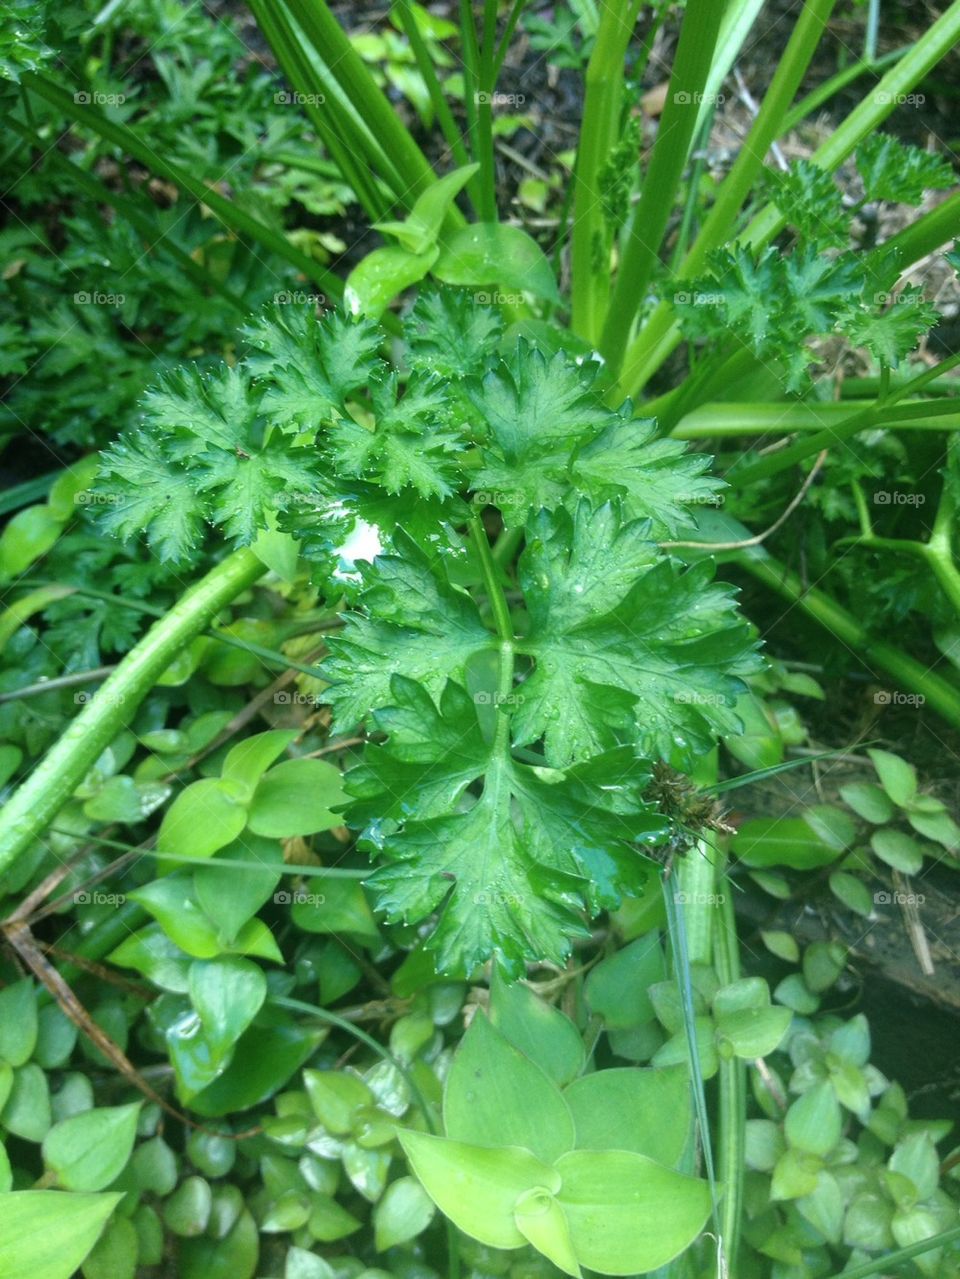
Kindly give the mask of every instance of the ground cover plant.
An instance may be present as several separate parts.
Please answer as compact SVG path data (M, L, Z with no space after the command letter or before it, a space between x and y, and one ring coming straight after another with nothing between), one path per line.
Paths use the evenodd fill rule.
M944 1058L956 1007L957 744L960 740L956 280L959 215L950 112L960 8L715 1L342 7L312 0L205 6L174 0L60 4L4 4L0 89L11 126L3 144L3 529L0 533L0 1278L346 1279L655 1274L663 1279L960 1276L955 1082Z

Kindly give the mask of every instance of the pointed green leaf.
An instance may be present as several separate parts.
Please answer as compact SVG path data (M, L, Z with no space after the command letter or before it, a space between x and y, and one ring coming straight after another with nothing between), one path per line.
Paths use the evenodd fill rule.
M132 1152L140 1109L140 1102L128 1105L94 1109L61 1121L50 1129L43 1141L42 1152L46 1166L56 1173L58 1182L66 1189L80 1191L99 1191L110 1185L126 1166Z
M642 1154L667 1166L676 1166L689 1141L692 1115L689 1076L684 1068L665 1069L617 1068L598 1071L575 1080L563 1093L574 1118L577 1149L603 1150L618 1149ZM664 1123L664 1115L670 1115L670 1123Z
M484 1013L478 1011L459 1046L446 1081L443 1108L445 1133L455 1141L472 1144L523 1147L547 1164L574 1147L575 1134L573 1117L559 1090L541 1068L517 1050L491 1023Z
M283 762L265 774L256 789L249 810L249 827L255 834L276 838L285 838L316 833L342 824L343 817L329 810L345 802L340 770L324 760L297 759Z
M0 1275L13 1279L28 1276L32 1279L70 1279L93 1247L110 1215L122 1196L118 1194L72 1194L55 1191L19 1191L0 1195Z

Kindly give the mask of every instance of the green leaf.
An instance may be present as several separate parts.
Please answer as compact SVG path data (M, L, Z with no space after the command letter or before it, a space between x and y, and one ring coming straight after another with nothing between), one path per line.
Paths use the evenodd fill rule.
M895 810L893 803L880 787L872 783L850 783L839 788L841 797L860 817L875 824L887 822L893 817Z
M375 1097L366 1083L357 1076L348 1072L330 1070L326 1071L306 1070L303 1077L305 1087L315 1114L328 1132L341 1136L351 1133L363 1121L363 1113L375 1104Z
M330 879L323 881L323 893L276 894L277 898L292 898L291 914L296 926L306 932L322 934L341 934L355 939L365 946L376 947L382 939L364 890L356 881Z
M19 511L10 518L0 535L0 581L7 581L21 574L36 560L55 544L63 529L63 520L57 518L48 505L35 505Z
M130 935L113 951L107 956L109 962L138 971L161 989L186 994L188 983L189 958L166 934L158 923L151 923Z
M136 1134L140 1103L128 1105L94 1109L56 1123L45 1136L42 1148L45 1165L55 1173L59 1182L65 1189L79 1191L99 1191L110 1185L120 1174L130 1158Z
M608 1029L627 1029L652 1021L656 1015L649 996L650 987L665 978L664 958L658 935L654 933L640 938L603 959L587 976L585 988L586 999L592 1012L600 1016Z
M36 1046L38 1033L37 996L32 979L28 977L13 983L0 990L0 1061L5 1061L14 1067L22 1066L30 1059Z
M718 1046L723 1056L725 1048L738 1057L749 1059L767 1056L779 1046L792 1021L792 1013L789 1008L767 1007L755 1007L715 1013L718 1036Z
M249 828L257 835L280 838L312 834L342 824L342 817L330 810L345 801L340 770L326 761L311 759L295 759L283 762L268 771L258 785L249 809Z
M563 1184L556 1196L566 1216L574 1253L581 1265L604 1274L627 1275L657 1269L686 1249L700 1233L712 1205L708 1183L679 1174L633 1152L609 1150L605 1151L576 1151L562 1156L555 1166Z
M212 959L225 951L254 955L282 962L282 956L272 935L263 921L253 918L242 926L233 942L223 943L214 924L202 910L193 889L192 876L168 875L128 894L131 899L139 902L159 923L168 937L186 954L199 959Z
M490 1019L493 1026L517 1049L542 1069L554 1082L562 1087L576 1078L584 1067L585 1049L580 1035L572 1021L557 1009L536 996L530 988L521 982L507 982L497 967L491 979Z
M663 832L663 821L646 810L639 796L645 775L631 751L617 753L563 773L542 771L501 757L479 728L477 706L461 688L449 684L437 709L417 685L395 678L392 691L401 715L377 717L378 724L399 729L385 747L373 747L365 755L375 766L360 773L364 812L388 812L399 799L398 816L408 816L399 830L385 833L379 820L369 828L370 843L387 862L369 881L389 919L414 922L447 903L429 943L441 973L463 975L495 953L504 970L519 974L524 955L563 956L583 925L570 904L573 892L586 891L593 911L612 904L643 877L628 839L649 840ZM483 790L470 809L432 817L441 795L454 796L482 775ZM453 732L462 743L448 760L445 746ZM382 777L385 801L370 802L379 792Z
M883 789L891 800L899 807L907 807L917 794L917 781L915 768L899 757L889 752L877 749L869 749L868 753L880 779Z
M541 508L554 510L586 496L595 506L620 498L627 519L649 519L648 539L673 537L694 523L686 505L711 502L721 486L704 472L710 463L706 454L686 453L683 443L657 438L655 422L635 419L629 403L618 413L607 408L595 379L600 368L595 363L585 368L562 352L548 359L521 339L510 358L502 361L482 381L466 389L483 434L483 465L471 482L481 501L499 506L507 526L520 526Z
M179 794L165 814L157 838L157 849L167 856L209 857L217 850L232 842L243 830L247 821L247 812L239 784L232 781L224 782L219 779L207 778L192 783Z
M790 1147L800 1152L818 1156L827 1156L840 1140L842 1133L842 1118L840 1106L832 1085L827 1080L816 1084L790 1105L785 1118L785 1134Z
M423 254L435 244L443 223L457 195L479 169L479 164L471 164L455 169L434 182L418 197L404 222L382 222L373 224L376 229L394 236L405 250L413 254Z
M858 878L854 875L843 871L835 871L831 875L829 880L831 891L847 908L864 917L869 917L873 911L873 898L867 886Z
M84 1279L134 1279L138 1260L139 1242L136 1228L128 1218L118 1215L111 1221L83 1264L82 1269Z
M183 1180L174 1192L166 1201L163 1207L163 1216L166 1225L174 1234L183 1237L193 1237L203 1234L209 1220L212 1204L212 1192L209 1182L198 1176L189 1176Z
M921 205L926 190L948 189L954 185L955 179L951 165L942 157L906 144L887 134L873 132L867 136L857 149L856 160L867 200Z
M231 1063L218 1078L190 1101L191 1110L206 1117L216 1117L248 1109L261 1104L280 1090L311 1056L325 1037L326 1032L293 1024L282 1023L266 1027L252 1026L237 1042Z
M234 866L218 866L216 853L207 865L194 870L193 883L196 897L205 914L217 926L219 939L226 945L233 946L242 927L272 895L282 876L283 852L279 842L262 838L247 831L240 840L226 846L219 853L225 860L247 862L247 868L240 870Z
M256 1272L259 1255L259 1234L256 1223L250 1213L244 1210L226 1236L217 1240L204 1236L184 1239L178 1250L178 1279L251 1279Z
M634 1151L669 1167L676 1167L689 1140L692 1119L691 1096L688 1073L683 1069L618 1068L596 1071L578 1078L565 1089L564 1097L574 1117L577 1148L598 1151L615 1149ZM669 1124L663 1122L663 1116L670 1114Z
M405 248L391 246L373 250L350 272L345 283L344 301L351 315L379 319L392 300L410 286L422 280L438 259L439 249L434 245L422 252L414 253Z
M277 730L253 735L234 745L225 756L220 775L246 787L251 795L265 772L284 751L298 737L298 730Z
M42 1141L51 1125L51 1113L49 1089L46 1075L35 1062L31 1061L14 1070L12 1086L0 1116L0 1125L10 1133L27 1141L37 1143Z
M526 1240L515 1224L514 1211L517 1200L527 1191L542 1188L555 1194L561 1187L560 1174L534 1157L529 1151L518 1148L493 1148L477 1146L402 1129L397 1135L413 1171L437 1206L460 1230L490 1247L510 1249L522 1246Z
M262 969L248 960L234 956L224 956L213 959L196 961L190 966L189 991L191 1001L199 1016L205 1038L217 1060L224 1058L259 1011L266 997L267 983Z
M519 1230L532 1246L562 1271L579 1279L581 1271L572 1243L568 1224L563 1209L555 1197L544 1189L539 1188L526 1192L518 1201L515 1210L515 1222Z
M529 630L517 647L536 661L536 669L523 685L522 699L513 718L514 741L521 746L543 738L548 764L558 767L615 745L621 735L633 740L639 751L653 757L712 747L717 733L732 733L740 727L732 705L744 686L734 675L751 671L756 663L751 639L735 612L730 588L711 584L712 567L706 560L683 571L666 559L651 565L641 526L621 523L610 505L594 510L582 502L573 516L564 511L538 517L528 532L528 542L518 567L529 618Z
M122 1196L118 1194L69 1194L53 1191L18 1191L0 1196L0 1274L11 1277L28 1276L32 1279L70 1279L95 1244L114 1208Z
M742 824L732 842L733 852L746 866L765 867L782 865L804 870L813 869L835 862L843 850L824 842L803 818L750 818Z
M520 290L559 303L560 298L549 262L535 241L519 228L496 222L478 222L458 230L445 239L433 268L434 276L449 284L476 286L499 285L507 289Z
M808 160L792 160L788 172L771 169L764 170L763 176L767 197L776 204L787 222L799 232L805 242L835 247L845 245L848 239L851 214L844 208L843 195L832 174Z
M433 1203L420 1184L413 1177L402 1177L390 1184L374 1210L373 1216L374 1230L374 1246L378 1252L384 1252L393 1247L405 1243L421 1234L431 1222L435 1211Z
M528 1150L545 1163L553 1163L560 1154L573 1149L575 1137L574 1120L563 1096L541 1068L517 1050L491 1023L481 1011L477 1013L461 1042L446 1081L443 1108L445 1134L456 1141L476 1145L517 1146Z
M880 829L873 833L870 841L872 849L883 862L904 874L911 875L918 873L923 866L923 851L919 843L908 834L890 829Z

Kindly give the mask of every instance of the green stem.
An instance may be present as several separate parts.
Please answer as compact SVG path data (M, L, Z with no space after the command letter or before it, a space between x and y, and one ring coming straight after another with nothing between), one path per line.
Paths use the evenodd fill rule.
M786 448L731 471L726 478L739 487L748 486L785 470L813 455L842 443L857 433L874 425L877 412L889 407L878 402L861 411L845 418L834 426L830 426L812 435L805 436ZM952 418L957 411L950 401L927 400L918 402L913 409L913 417L930 419ZM894 392L893 397L899 397L900 392Z
M497 695L496 747L504 754L509 749L510 695L512 691L515 654L514 634L508 606L490 544L479 513L473 513L470 517L470 533L479 557L483 578L499 641L499 673Z
M494 66L496 39L497 0L484 0L484 19L478 71L479 94L477 104L477 151L476 158L480 164L479 178L480 190L480 214L482 221L493 222L497 220L496 197L496 177L492 122L492 98L495 91L495 75Z
M417 66L427 88L436 118L456 164L461 167L469 164L469 157L437 74L435 66L410 6L410 0L400 0L397 12L415 58ZM475 208L479 200L476 183L472 180L468 185Z
M738 555L735 562L765 585L810 616L850 650L868 668L874 666L884 671L906 690L923 695L930 707L956 728L960 728L960 689L896 647L873 637L857 619L821 589L806 586L800 576L766 553L757 554Z
M622 14L616 4L605 4L601 11L598 35L586 69L583 115L573 183L574 214L571 242L572 330L592 343L599 338L603 317L603 309L609 297L610 258L599 178L600 172L616 136L623 96L624 58L636 21L640 0L631 0Z
M719 1058L719 1090L718 1176L723 1189L721 1212L721 1232L726 1260L730 1275L736 1275L743 1197L745 1165L746 1081L746 1063L736 1056ZM722 987L736 981L741 975L739 944L731 892L722 892L720 896L718 917L716 921L714 956L717 975Z
M960 1226L956 1226L921 1241L874 1259L832 1275L829 1279L870 1279L902 1265L913 1258L960 1239Z
M601 349L613 374L619 374L634 318L643 304L681 180L700 113L700 103L710 69L724 7L715 0L687 0L663 115L639 202L629 224L622 257L601 340Z
M399 203L406 208L436 180L430 164L401 121L388 100L375 83L368 69L324 0L286 0L286 7L324 64L340 85L344 93L402 181L401 189L395 192Z
M689 441L823 431L830 423L843 421L850 416L850 401L814 401L797 403L775 402L712 402L704 404L684 415L670 433L673 438ZM921 416L930 401L912 399L886 408L872 408L867 426L914 431L946 432L960 430L960 408L954 414L928 420ZM644 406L644 415L657 416L655 402Z
M861 60L845 68L824 82L794 106L784 117L780 136L790 132L808 116L862 75L879 72L897 61L910 51L913 45L907 45L891 51L874 61Z
M107 118L96 106L76 104L72 95L42 73L31 73L23 77L23 84L78 124L91 129L104 139L138 160L158 176L164 177L205 205L229 229L272 251L298 269L305 277L314 281L333 297L340 298L344 292L341 280L295 248L282 233L261 222L233 201L227 199L205 182L156 152L134 130Z
M0 811L0 874L13 864L43 831L72 794L96 759L134 715L137 707L177 654L210 623L217 613L265 572L265 567L250 549L236 550L193 586L124 658L97 694L72 721L62 736Z
M304 111L334 161L342 177L355 193L370 221L383 218L388 206L372 175L376 171L390 176L390 188L395 193L403 184L365 127L351 118L327 77L318 76L281 6L269 6L264 0L250 0L250 8L287 79L301 95Z

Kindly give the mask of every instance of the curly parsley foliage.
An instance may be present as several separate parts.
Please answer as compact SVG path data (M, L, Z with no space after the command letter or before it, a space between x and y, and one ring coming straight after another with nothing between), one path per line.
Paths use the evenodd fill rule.
M657 435L655 425L605 405L594 367L506 335L492 312L461 293L424 294L408 320L395 374L382 359L383 335L369 322L276 307L247 331L254 350L243 366L212 377L180 372L148 397L141 431L117 444L106 460L107 523L124 537L142 529L164 555L183 558L209 523L239 544L277 523L297 537L332 597L346 597L343 631L330 638L325 671L336 733L363 723L384 736L347 777L354 803L345 816L382 863L371 882L390 920L416 924L438 914L430 943L441 972L464 973L490 956L515 973L530 959L562 960L589 917L639 889L647 873L639 849L664 835L662 818L642 800L649 759L688 760L737 727L733 704L759 658L727 588L713 584L708 563L683 569L657 542L694 524L687 507L714 497L707 459ZM525 541L515 580L494 562L481 512L486 507L490 525L520 530ZM360 535L350 572L330 575Z

